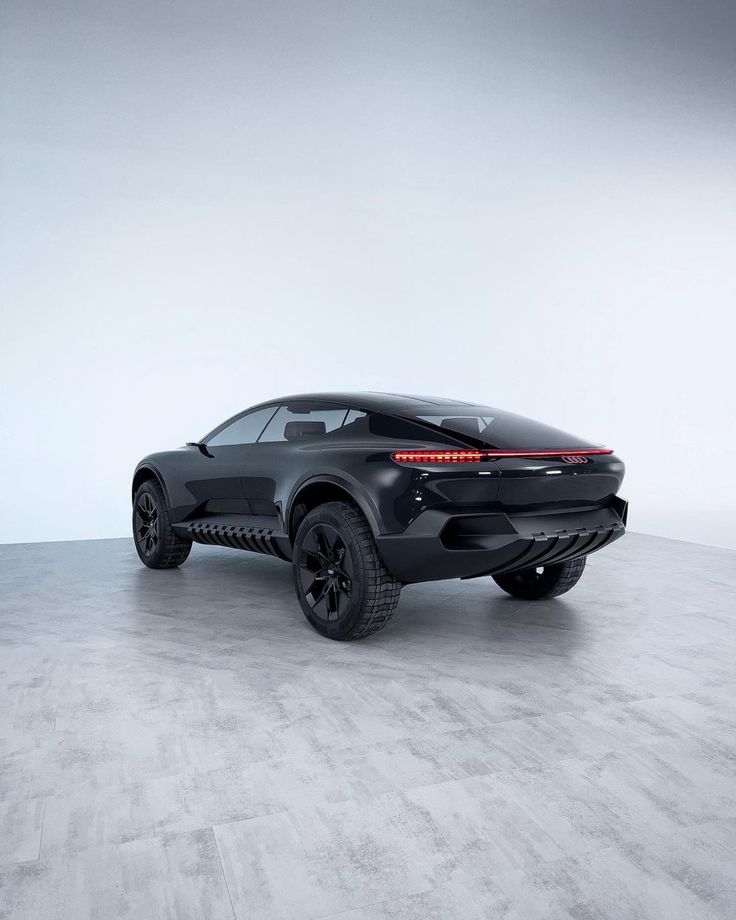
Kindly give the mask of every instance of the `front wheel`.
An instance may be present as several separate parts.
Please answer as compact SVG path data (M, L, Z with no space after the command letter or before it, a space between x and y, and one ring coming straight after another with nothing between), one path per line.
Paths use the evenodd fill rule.
M383 628L389 621L399 601L401 584L384 567L368 522L357 508L346 502L329 502L310 511L299 526L294 545L293 559L296 593L304 615L315 630L325 637L345 641L365 638Z
M556 597L569 591L579 580L585 568L586 557L581 557L566 562L533 568L511 573L492 576L497 585L513 597L529 600Z
M133 503L133 535L138 556L148 568L161 569L178 567L186 560L191 550L192 542L179 537L170 526L169 511L162 488L157 480L147 480L137 489Z

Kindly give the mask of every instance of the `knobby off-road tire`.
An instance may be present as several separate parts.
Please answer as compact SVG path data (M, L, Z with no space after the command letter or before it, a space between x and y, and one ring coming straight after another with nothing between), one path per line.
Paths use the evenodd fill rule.
M376 543L367 521L360 511L350 503L337 501L323 504L309 512L299 526L294 545L293 562L296 593L306 619L322 636L343 641L361 639L376 633L388 623L399 601L401 585L386 569L379 555Z
M496 584L513 597L529 600L533 600L556 597L567 592L578 582L585 568L586 557L581 557L569 561L507 574L501 574L493 577Z
M133 504L133 532L135 547L140 559L147 567L155 569L165 569L178 567L186 560L191 550L192 542L179 537L171 528L168 508L162 488L157 480L148 480L141 485L136 492Z

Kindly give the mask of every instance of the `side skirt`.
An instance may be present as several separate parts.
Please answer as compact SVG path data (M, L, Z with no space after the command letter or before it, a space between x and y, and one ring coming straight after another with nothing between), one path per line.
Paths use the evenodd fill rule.
M291 559L289 541L286 535L267 528L240 525L196 521L185 524L172 525L182 536L201 544L221 546L266 554L287 561Z

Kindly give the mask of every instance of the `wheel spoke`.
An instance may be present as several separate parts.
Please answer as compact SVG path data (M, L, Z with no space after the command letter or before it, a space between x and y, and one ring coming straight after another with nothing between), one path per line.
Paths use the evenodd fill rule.
M303 565L300 565L299 572L300 583L305 594L307 595L311 593L316 582L316 577L315 573Z
M337 619L339 617L340 605L340 592L336 582L332 582L328 590L327 595L328 617L330 617L334 614Z
M323 528L322 533L324 543L325 555L329 562L333 563L336 561L335 548L337 541L339 538L336 531L334 537L330 538L330 532Z
M313 557L318 560L319 567L322 567L320 547L317 542L317 538L315 530L311 530L306 536L302 544L302 552L307 555Z
M325 621L339 620L344 614L351 602L351 587L353 576L353 569L346 541L334 525L317 522L303 537L297 562L297 582L301 595L316 616Z
M329 610L327 604L327 590L322 590L317 598L315 598L311 606L313 611L321 616L323 615L320 607L325 606L326 619L329 619Z
M322 570L323 566L316 553L310 552L303 552L300 566L312 572L313 574Z
M324 527L320 527L315 530L315 545L318 556L324 565L331 561L330 556L329 542Z
M324 578L319 578L315 577L307 593L308 598L312 597L310 602L313 608L323 601L326 595L329 582Z

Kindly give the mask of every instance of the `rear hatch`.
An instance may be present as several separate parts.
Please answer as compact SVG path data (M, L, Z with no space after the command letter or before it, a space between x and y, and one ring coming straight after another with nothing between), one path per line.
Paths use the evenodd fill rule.
M495 461L501 473L497 500L504 512L554 510L584 506L599 507L610 504L620 486L624 471L624 464L613 455L593 456L572 453L555 458L506 458Z
M524 511L563 510L567 508L598 507L609 505L621 485L625 466L613 453L590 441L524 417L490 407L478 406L461 406L448 415L447 410L423 410L415 416L418 420L458 436L483 452L494 462L500 473L496 501L504 512Z

